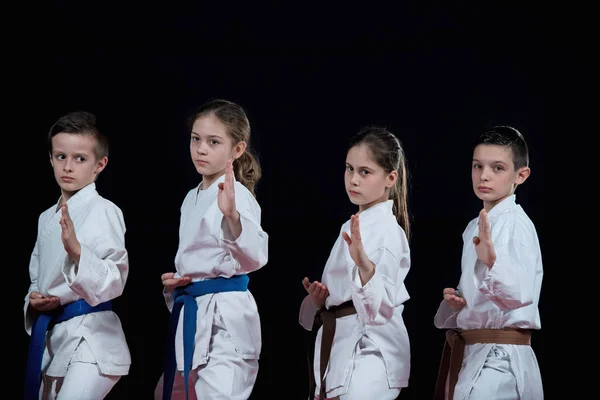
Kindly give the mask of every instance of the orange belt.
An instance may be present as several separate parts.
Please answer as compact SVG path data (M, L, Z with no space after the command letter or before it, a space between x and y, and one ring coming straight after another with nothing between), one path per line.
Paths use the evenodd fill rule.
M454 391L462 364L465 346L477 343L510 344L517 345L531 345L531 331L523 329L474 329L470 330L446 330L446 338L436 384L434 396L434 400L444 400L447 382L449 391L447 400L453 400Z

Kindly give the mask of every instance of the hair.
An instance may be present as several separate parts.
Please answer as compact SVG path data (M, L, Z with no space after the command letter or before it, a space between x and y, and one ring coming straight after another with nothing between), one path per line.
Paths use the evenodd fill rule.
M407 201L408 171L406 164L406 158L400 140L393 134L383 127L367 127L363 129L350 140L348 150L356 146L363 145L367 147L370 151L374 161L388 173L394 171L398 171L398 177L394 185L390 191L390 199L393 200L393 212L398 222L405 232L408 239L410 236L410 225Z
M69 113L59 118L51 127L48 134L48 144L50 153L52 153L52 138L58 134L63 133L76 135L89 136L93 137L96 143L94 147L94 151L97 161L109 155L109 141L107 137L99 131L95 115L91 113L83 111Z
M508 126L494 126L489 130L480 135L476 141L474 147L481 144L503 146L510 149L512 151L513 161L515 171L523 167L527 167L529 164L528 146L522 134L515 128Z
M202 117L211 115L217 118L220 122L224 124L230 137L233 141L234 145L242 141L246 143L246 148L240 157L234 160L233 167L235 178L247 188L255 198L255 187L262 175L259 161L253 154L250 148L250 124L247 116L242 107L233 102L221 99L215 99L207 102L200 106L189 122L190 130L195 121Z

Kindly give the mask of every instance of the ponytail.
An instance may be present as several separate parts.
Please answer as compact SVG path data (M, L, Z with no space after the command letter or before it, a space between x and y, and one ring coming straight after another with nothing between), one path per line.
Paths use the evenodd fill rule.
M393 201L393 212L398 222L405 232L407 239L410 239L410 226L407 201L407 191L408 171L406 167L404 157L402 157L398 171L398 176L396 181L390 192L390 197Z
M252 194L256 198L255 187L262 174L260 165L256 157L247 148L239 158L234 160L233 167L236 180L243 184Z

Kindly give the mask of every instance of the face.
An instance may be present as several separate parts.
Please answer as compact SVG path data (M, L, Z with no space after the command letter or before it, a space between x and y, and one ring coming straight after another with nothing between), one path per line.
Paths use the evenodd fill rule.
M65 201L82 188L95 181L96 177L105 167L108 161L107 157L97 160L94 152L96 141L94 137L89 135L84 135L63 133L59 133L52 138L52 152L50 155L50 161L54 171L54 175L57 182L61 189L62 195Z
M472 177L473 189L478 198L484 202L484 208L488 211L494 206L507 197L513 194L516 186L524 182L530 174L529 167L523 167L515 172L513 160L512 151L509 147L496 145L479 144L474 150L472 165Z
M200 118L195 121L192 128L190 146L190 153L196 169L203 177L203 186L206 190L214 181L224 174L228 160L237 158L242 155L246 147L245 142L240 142L234 145L225 125L219 119L212 115L208 115Z
M370 149L363 145L358 145L353 147L348 151L346 159L345 185L350 201L354 204L359 206L359 211L363 211L374 205L389 199L389 189L395 184L397 177L397 171L387 172L373 160Z

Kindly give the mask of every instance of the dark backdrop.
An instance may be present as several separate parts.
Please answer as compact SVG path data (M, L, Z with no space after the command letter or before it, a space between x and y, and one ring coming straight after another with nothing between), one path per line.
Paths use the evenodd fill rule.
M307 380L304 334L296 319L303 295L302 278L318 279L342 223L357 209L348 201L342 184L347 139L365 125L380 123L399 136L406 151L410 175L409 204L412 220L412 268L405 283L411 296L404 313L412 348L411 385L400 393L403 399L431 399L444 336L432 323L444 287L456 285L460 274L461 232L482 206L471 190L470 168L472 136L495 124L508 124L520 129L529 143L532 175L517 193L517 199L537 226L546 268L540 304L543 329L532 337L548 399L563 385L550 377L565 370L557 361L559 344L549 339L563 325L560 314L551 312L563 303L552 294L561 290L565 257L560 246L549 245L560 233L554 195L557 163L548 138L560 131L557 123L576 108L566 97L591 69L577 64L583 59L550 21L548 10L519 6L459 6L350 9L299 4L282 6L228 5L82 5L77 2L49 2L41 6L16 11L6 17L13 23L5 85L15 92L6 99L15 110L9 118L14 124L5 134L15 140L8 151L7 182L17 185L18 196L5 196L11 238L11 327L18 356L13 363L17 390L22 387L28 338L22 327L22 301L29 283L27 264L35 240L37 216L58 199L59 193L48 162L45 136L49 127L61 114L76 110L94 111L112 144L108 166L97 182L99 193L122 207L128 229L126 239L130 257L130 275L124 295L115 301L133 356L131 372L116 385L109 399L150 398L160 374L168 313L161 292L160 273L173 270L178 237L179 207L187 191L200 181L190 160L184 120L196 106L211 98L226 98L244 106L252 124L252 145L258 152L264 173L256 192L263 211L262 227L271 235L269 264L251 275L250 287L257 301L262 321L263 349L253 399L276 393L287 399L305 399ZM559 108L554 100L564 94L565 108Z

